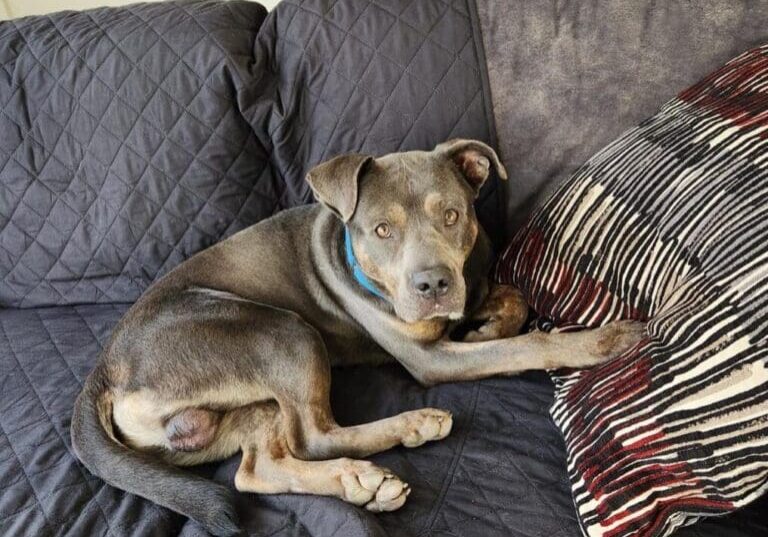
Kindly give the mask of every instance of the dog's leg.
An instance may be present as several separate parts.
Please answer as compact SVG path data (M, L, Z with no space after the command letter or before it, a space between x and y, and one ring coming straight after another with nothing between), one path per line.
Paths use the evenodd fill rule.
M241 407L250 403L277 401L285 426L285 437L292 455L300 459L315 460L347 456L362 457L400 445L416 446L428 441L443 439L450 431L453 419L447 411L428 408L408 412L372 423L342 428L334 420L330 406L331 370L325 345L319 333L294 313L245 300L230 294L198 289L177 296L166 309L181 305L172 322L164 322L156 336L166 348L164 367L179 374L151 378L153 393L170 394L184 388L177 398L196 402L174 410L163 431L178 460L200 460L210 454L229 452L231 444L224 441L233 413L217 417L205 409ZM199 450L210 442L214 433L216 440L207 448Z
M469 316L468 321L473 324L480 324L476 328L466 333L462 339L466 342L479 342L512 337L518 335L527 320L529 308L521 291L514 286L499 284L493 284L483 304Z
M427 408L406 412L374 422L348 427L339 426L333 416L330 404L330 371L326 348L320 336L307 325L305 330L297 330L293 339L294 352L274 362L274 367L282 372L284 376L270 375L274 380L272 388L281 411L287 440L292 453L297 457L306 460L328 459L345 456L363 457L401 445L408 447L416 447L426 442L445 438L450 432L452 425L451 413L439 409Z
M569 333L553 333L534 332L515 337L490 341L463 343L442 339L434 343L427 344L391 338L390 334L371 322L366 327L380 345L398 359L422 385L432 385L444 382L472 380L499 375L515 375L527 370L540 370L564 368L584 368L603 363L630 349L647 336L645 323L636 321L616 321L598 328Z
M391 511L403 506L410 491L408 486L388 470L377 466L370 462L345 458L322 461L307 461L296 458L292 453L283 433L281 416L276 410L270 423L265 423L261 417L255 421L263 426L258 431L258 439L255 444L244 444L241 464L235 478L235 486L239 491L270 494L277 493L294 493L333 496L356 505L363 505L370 511Z
M281 407L286 423L291 448L300 457L309 460L327 459L341 456L364 457L401 445L408 447L417 447L427 442L443 439L450 433L453 421L450 413L441 409L426 408L405 412L391 417L372 422L354 426L342 427L336 423L331 414L329 405L316 403L311 405L283 402Z

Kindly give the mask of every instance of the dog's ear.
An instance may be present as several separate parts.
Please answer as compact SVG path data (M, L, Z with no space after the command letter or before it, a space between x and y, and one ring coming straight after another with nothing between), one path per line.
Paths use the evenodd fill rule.
M492 148L484 143L475 140L459 139L453 139L436 146L434 151L453 162L477 194L490 175L490 167L492 163L500 178L506 180L507 173L498 156Z
M345 222L349 221L356 209L358 197L359 179L364 174L367 167L374 158L359 154L348 154L339 156L316 166L308 172L306 179L312 189L316 199L330 209Z

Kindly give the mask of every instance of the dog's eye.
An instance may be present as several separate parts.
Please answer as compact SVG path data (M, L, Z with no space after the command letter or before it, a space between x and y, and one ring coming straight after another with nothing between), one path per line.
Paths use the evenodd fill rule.
M445 225L450 226L454 225L458 221L459 215L458 211L454 209L449 209L445 211L444 216Z
M375 231L378 237L383 238L389 238L391 235L391 231L390 226L386 223L381 223L376 226Z

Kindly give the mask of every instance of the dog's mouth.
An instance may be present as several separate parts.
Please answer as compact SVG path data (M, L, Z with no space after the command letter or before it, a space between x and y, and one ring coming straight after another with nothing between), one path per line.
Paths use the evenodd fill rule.
M446 312L438 311L434 311L423 314L414 314L408 313L402 314L398 314L398 317L403 321L407 323L415 323L425 321L456 321L461 319L465 316L463 312L455 311Z
M459 310L436 302L430 307L426 308L426 312L421 320L440 319L444 318L451 320L456 320L461 319L464 315L463 308Z
M406 300L393 302L393 304L397 317L406 322L411 323L429 320L458 320L464 317L464 301L459 292L454 294L457 296L447 296L436 299L427 300L416 297L407 297Z

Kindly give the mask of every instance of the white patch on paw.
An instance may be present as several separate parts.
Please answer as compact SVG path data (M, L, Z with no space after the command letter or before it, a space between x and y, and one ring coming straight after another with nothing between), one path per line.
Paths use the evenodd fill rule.
M379 488L373 500L366 504L366 509L375 512L382 512L393 511L403 506L411 490L409 485L403 482L394 475L384 480Z
M409 486L394 475L388 470L378 467L367 461L348 460L344 460L340 478L344 490L343 499L355 505L365 505L366 509L377 512L390 511L397 509L403 505L407 496L410 492Z
M453 422L451 413L443 410L428 408L407 413L404 417L407 421L407 429L402 439L402 445L410 448L419 446L429 441L439 440L445 438L451 431Z

